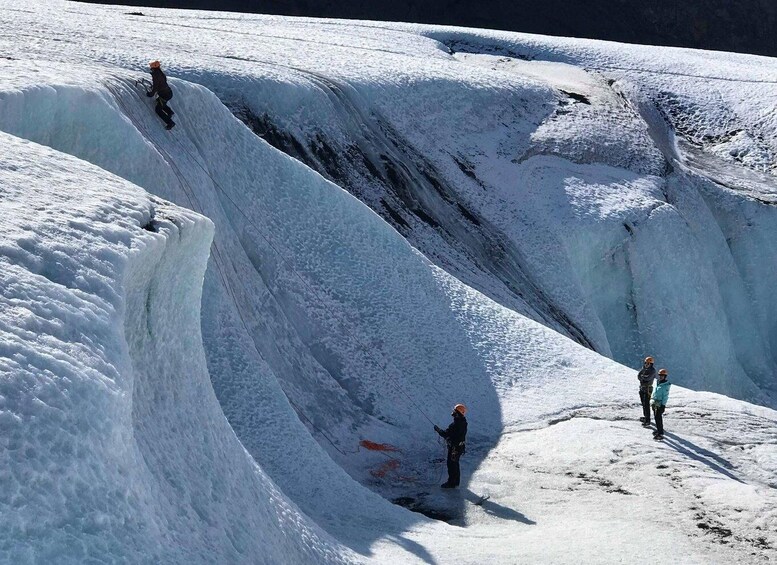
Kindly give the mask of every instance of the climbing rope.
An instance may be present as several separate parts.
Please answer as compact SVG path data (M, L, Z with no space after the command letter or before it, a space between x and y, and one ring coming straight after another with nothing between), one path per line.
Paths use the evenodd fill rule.
M325 310L336 319L343 320L326 302L315 288L310 285L307 281L283 254L240 207L237 203L199 162L188 149L178 142L179 146L185 151L211 180L216 188L225 196L239 213L276 254L281 261L314 297ZM434 425L434 423L420 406L413 398L383 366L357 334L348 329L343 322L344 332L352 338L367 357L371 358L380 371L384 374L397 391L404 395L408 400L427 421ZM386 363L391 364L387 358Z
M390 452L397 452L401 454L401 450L388 444L380 444L365 440L360 441L357 449L345 451L336 444L326 432L315 424L294 401L287 397L290 403L305 422L315 431L327 440L335 450L345 457L358 453L364 449L372 453L378 453L386 458L388 464L381 465L377 470L369 471L375 478L384 478L389 471L396 471L399 479L406 482L412 482L421 486L429 486L439 484L445 471L445 463L447 455L447 445L442 438L438 436L438 442L442 447L442 457L431 462L440 468L436 480L429 481L429 475L419 470L418 466L412 464L408 465L407 461L391 454ZM398 474L398 470L401 465L410 468L411 472L415 474L416 478ZM422 482L418 477L425 477Z
M259 227L243 210L235 200L213 176L192 152L177 139L173 138L181 150L189 156L192 160L212 182L214 187L230 202L235 209L264 241L288 269L314 297L333 318L343 322L343 328L346 334L353 339L364 354L374 362L375 366L379 369L398 392L405 396L411 405L430 423L434 425L432 420L415 400L386 369L378 359L365 344L358 334L348 329L343 317L334 311L327 303L320 294L302 275L299 271L285 255L263 232ZM166 155L165 161L169 164L181 181L182 173L169 154L159 146L155 145L160 152ZM222 271L221 276L231 295L234 301L235 296ZM195 196L184 189L188 199L194 208ZM202 206L197 202L199 211L203 212ZM385 359L386 366L391 364L390 360ZM247 326L244 319L243 322L248 332ZM272 290L268 287L268 291L272 294ZM235 304L239 311L237 300ZM146 138L150 137L146 131ZM181 185L188 184L182 181ZM123 106L126 114L127 109ZM141 81L136 81L139 85Z
M442 478L447 466L446 461L447 463L447 445L441 436L440 438L439 436L438 441L442 446L443 454L441 458L439 467L440 469L438 477L434 484L439 484Z
M180 187L193 210L204 213L204 208L195 195L194 191L190 190L184 175L170 154L158 144L154 144L154 146L171 169L176 177ZM224 262L215 240L212 242L214 253L214 265L225 289L235 306L235 310L248 336L251 336L251 332L239 306L236 295L229 278L224 273ZM332 447L344 456L356 453L360 450L346 452L338 446L334 440L311 420L299 406L289 396L285 395L287 400L303 420L330 443ZM122 99L120 93L113 89L111 85L106 85L125 114L146 139L152 140L150 133L142 124L140 120L135 119L130 110ZM135 84L147 89L146 82L136 79ZM261 354L252 338L251 343L260 358ZM267 286L268 292L278 301L271 288Z
M159 145L153 144L160 155L173 172L184 195L189 202L192 210L204 213L204 209L196 195L189 187L184 175L170 154ZM216 270L227 292L235 304L237 312L246 330L249 331L237 304L236 296L227 276L224 273L224 262L220 249L214 239L213 244L213 254ZM125 114L135 127L143 134L145 139L152 140L150 133L141 122L133 117L129 108L124 102L120 94L110 85L106 85L108 89L113 95ZM139 85L147 89L147 83L142 80L135 80L135 85Z
M333 318L341 321L343 330L374 363L396 390L407 398L409 402L430 424L435 424L415 400L386 369L356 333L350 330L342 317L331 308L316 289L307 281L291 262L273 243L204 166L194 154L177 139L173 138L183 152L187 154L212 182L214 187L223 195L277 256L288 269ZM238 302L230 277L225 275L225 260L215 240L213 240L214 264L224 287L234 304L239 318L248 336L252 335ZM182 191L194 210L204 213L204 208L187 181L185 176L172 157L160 144L153 144L173 172L177 179ZM286 395L287 400L301 418L339 453L345 457L358 453L362 447L346 452L325 432L308 417L298 404ZM111 84L107 86L127 117L146 139L153 140L148 130L133 115L121 95ZM391 470L396 470L403 461L384 450L378 450L388 461L384 474ZM444 456L440 464L440 470L437 482L441 480L444 470ZM135 85L148 89L143 80L136 80ZM266 285L269 294L277 301L278 299L269 285ZM252 344L257 353L261 357L256 343L251 339ZM399 476L401 480L414 480L407 477ZM417 469L412 469L417 476L421 476ZM120 77L115 77L121 80L127 80ZM390 361L386 359L387 366Z

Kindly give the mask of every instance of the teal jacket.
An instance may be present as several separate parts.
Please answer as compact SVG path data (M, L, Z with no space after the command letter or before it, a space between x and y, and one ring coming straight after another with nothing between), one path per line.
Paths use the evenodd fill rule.
M652 395L651 403L660 406L666 406L668 399L669 391L671 384L668 380L666 381L658 383Z

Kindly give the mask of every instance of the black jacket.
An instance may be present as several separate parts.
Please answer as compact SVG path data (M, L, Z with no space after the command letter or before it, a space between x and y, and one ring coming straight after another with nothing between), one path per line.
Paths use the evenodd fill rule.
M449 447L456 447L465 442L467 430L467 421L465 417L461 416L454 418L453 422L444 430L438 430L439 435L446 439Z
M640 383L640 387L646 389L652 385L656 377L656 370L652 364L651 365L640 370L638 374L638 378Z
M150 91L150 95L157 94L162 98L169 99L172 97L172 91L167 82L166 76L161 69L156 68L151 70L152 82L152 87Z

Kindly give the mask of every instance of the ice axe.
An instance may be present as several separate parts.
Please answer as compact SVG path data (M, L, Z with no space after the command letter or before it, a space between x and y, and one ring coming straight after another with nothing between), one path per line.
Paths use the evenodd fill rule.
M137 79L134 81L134 85L142 87L146 93L148 93L150 85L146 79Z

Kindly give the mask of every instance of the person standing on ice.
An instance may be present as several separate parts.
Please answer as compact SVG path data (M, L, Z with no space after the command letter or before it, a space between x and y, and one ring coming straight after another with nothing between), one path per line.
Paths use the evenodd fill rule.
M643 368L638 372L639 388L639 395L643 411L643 415L640 419L642 422L643 427L650 427L651 423L650 412L650 401L653 390L653 386L656 375L656 370L654 367L654 360L652 356L647 356L644 361Z
M655 421L657 430L652 434L655 440L664 440L663 416L668 398L669 390L671 385L668 381L668 370L662 369L658 372L659 378L658 383L652 397L652 406L654 413Z
M146 92L148 97L157 96L155 110L158 116L165 122L167 131L171 129L176 125L172 118L174 112L167 104L173 96L172 90L168 85L166 76L161 69L161 65L160 61L156 60L149 63L150 71L152 78L152 88Z
M444 430L435 425L434 428L437 433L446 440L447 446L447 460L448 480L440 486L443 488L455 488L459 486L460 482L460 468L459 461L460 457L465 451L465 442L467 430L467 421L465 417L467 409L463 404L456 404L452 412L453 422Z

